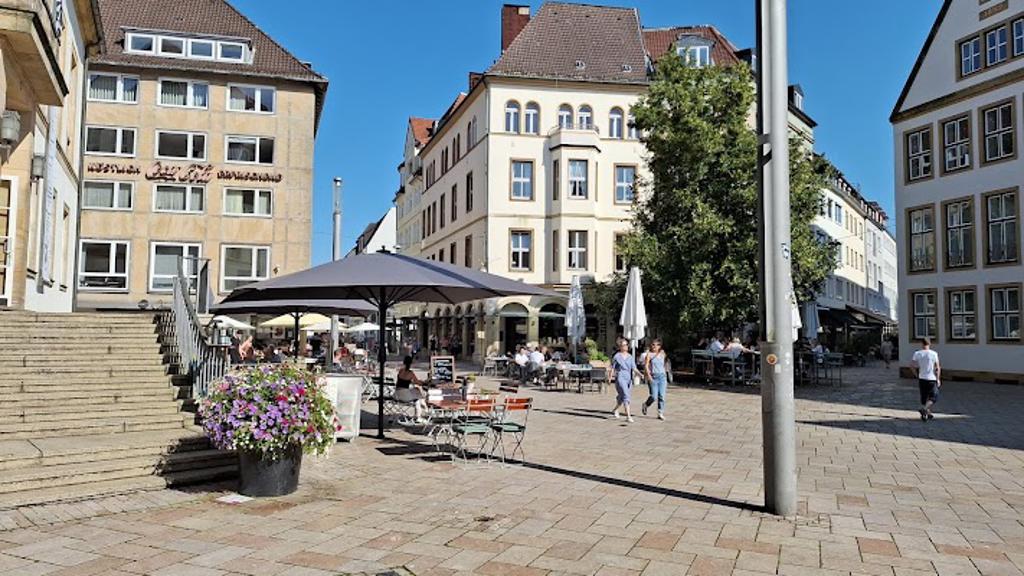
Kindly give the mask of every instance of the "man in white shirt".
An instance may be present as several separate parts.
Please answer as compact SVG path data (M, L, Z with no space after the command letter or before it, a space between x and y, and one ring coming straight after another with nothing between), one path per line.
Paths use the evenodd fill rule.
M921 409L919 411L922 421L927 421L933 418L931 408L937 400L940 386L941 367L938 354L930 348L930 339L925 338L922 343L922 349L914 352L911 363L911 369L918 379L919 385Z
M711 353L716 354L720 352L725 348L721 341L722 339L722 333L717 333L711 340L709 344L708 349Z
M532 376L534 384L538 383L538 378L545 360L544 355L536 345L529 354L529 372Z
M516 364L520 381L525 381L527 370L527 365L529 362L529 357L524 347L519 347L514 358L515 365Z

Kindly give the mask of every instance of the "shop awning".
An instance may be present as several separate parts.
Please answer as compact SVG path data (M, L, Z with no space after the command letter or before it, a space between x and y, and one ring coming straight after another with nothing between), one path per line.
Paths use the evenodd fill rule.
M882 326L893 324L894 323L887 318L867 309L852 305L847 305L847 309L858 319L860 323Z

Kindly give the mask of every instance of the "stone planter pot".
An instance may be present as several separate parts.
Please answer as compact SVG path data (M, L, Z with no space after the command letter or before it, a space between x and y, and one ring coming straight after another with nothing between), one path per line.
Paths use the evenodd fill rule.
M280 459L272 460L264 458L260 452L239 452L239 493L251 497L283 496L292 493L297 489L302 459L302 450L300 446L292 446Z

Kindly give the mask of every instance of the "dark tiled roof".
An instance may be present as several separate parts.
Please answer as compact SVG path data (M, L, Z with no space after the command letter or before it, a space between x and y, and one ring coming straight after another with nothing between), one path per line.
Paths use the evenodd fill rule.
M103 50L93 61L102 64L124 65L175 70L204 71L294 80L326 85L326 79L301 62L266 34L225 0L98 0L104 32ZM250 40L254 55L252 64L168 58L124 53L125 28L173 32L188 34L243 38Z
M499 59L488 71L489 75L540 78L567 79L640 84L647 82L647 60L640 29L639 17L635 9L559 3L545 3ZM581 61L585 66L578 69L576 62Z
M410 117L409 121L413 134L416 146L421 147L428 143L432 136L434 124L434 120L427 118Z
M688 26L680 27L649 29L643 29L643 38L648 54L656 62L670 52L673 44L683 35L699 36L712 42L712 61L718 65L730 65L739 63L740 59L736 56L737 48L713 26Z

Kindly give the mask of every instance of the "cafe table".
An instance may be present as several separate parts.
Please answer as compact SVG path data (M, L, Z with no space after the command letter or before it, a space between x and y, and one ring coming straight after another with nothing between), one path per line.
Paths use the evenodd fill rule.
M453 434L453 425L459 417L464 413L468 406L468 402L464 400L448 399L441 399L437 400L428 400L427 404L429 409L429 420L431 427L427 434L432 440L438 454L443 454L439 438L443 433L446 438L446 444L451 445L450 440Z

